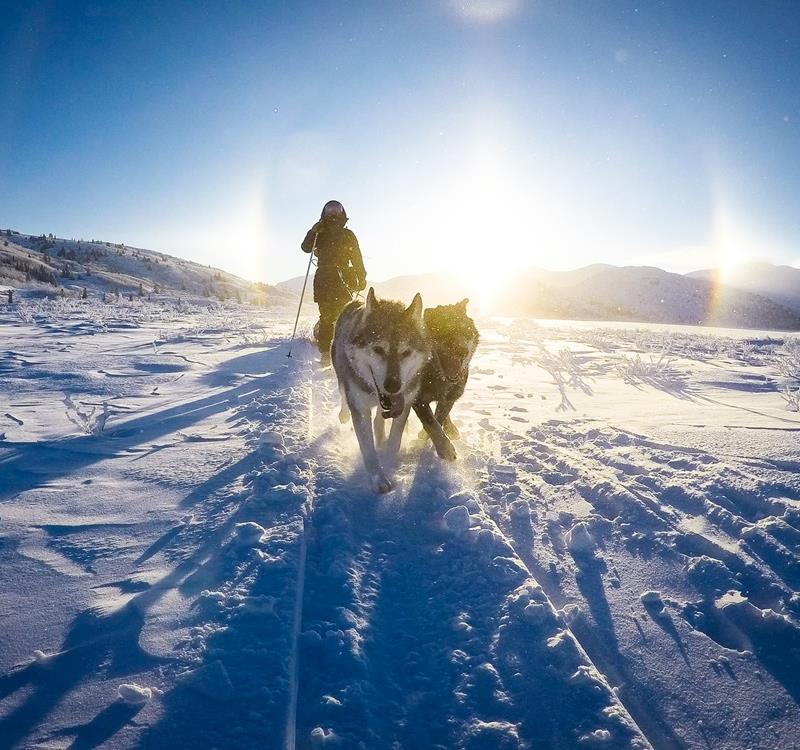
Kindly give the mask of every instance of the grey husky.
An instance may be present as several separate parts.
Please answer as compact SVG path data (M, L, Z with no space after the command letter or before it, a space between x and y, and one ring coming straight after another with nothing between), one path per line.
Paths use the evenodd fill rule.
M365 304L355 301L348 304L337 319L331 351L332 364L337 375L342 402L339 418L343 423L351 416L371 488L378 493L388 492L392 486L384 471L377 453L376 444L386 442L386 453L391 457L399 452L402 435L409 413L420 386L421 372L432 355L423 318L422 297L417 293L407 309L399 302L376 299L373 288L369 289ZM384 436L386 419L393 419L388 439ZM377 407L373 428L371 410Z

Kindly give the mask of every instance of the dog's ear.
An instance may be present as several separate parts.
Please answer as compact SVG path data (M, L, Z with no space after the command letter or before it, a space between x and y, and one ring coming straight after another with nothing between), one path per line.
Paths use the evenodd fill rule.
M371 313L375 303L375 297L374 288L370 287L366 298L365 309L366 316Z
M410 305L405 311L407 315L416 321L422 321L423 305L421 295L416 293Z
M461 312L466 313L466 309L469 302L469 298L465 298L458 303L457 302L457 307L461 308Z

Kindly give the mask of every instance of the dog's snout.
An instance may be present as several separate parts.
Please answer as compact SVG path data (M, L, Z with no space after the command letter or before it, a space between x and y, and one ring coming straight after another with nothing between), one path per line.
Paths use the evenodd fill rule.
M389 394L395 394L400 390L401 386L400 378L396 375L388 375L384 382L384 387L385 391Z

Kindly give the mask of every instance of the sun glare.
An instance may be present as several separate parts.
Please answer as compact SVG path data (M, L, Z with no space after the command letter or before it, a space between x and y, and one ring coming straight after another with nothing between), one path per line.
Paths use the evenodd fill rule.
M198 239L198 246L206 246L209 250L208 263L251 281L264 280L268 275L267 260L268 250L267 223L264 211L265 202L262 189L257 187L243 191L235 206L210 225L205 227L203 237Z
M474 157L460 171L441 183L432 185L423 222L423 236L429 238L438 258L447 262L448 270L457 275L476 307L486 309L507 281L526 269L540 264L545 260L540 254L553 238L555 215L547 210L547 199L529 181L521 179L497 150L487 144L474 152Z
M753 260L759 246L759 240L743 224L737 217L739 213L734 213L727 204L719 200L715 208L713 222L712 249L715 267L719 270L719 279L724 283L732 281L743 264Z

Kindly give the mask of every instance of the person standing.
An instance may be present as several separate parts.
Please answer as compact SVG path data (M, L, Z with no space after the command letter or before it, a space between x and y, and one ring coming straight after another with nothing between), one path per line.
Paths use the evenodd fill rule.
M301 244L303 252L314 253L317 258L317 267L313 283L314 300L319 308L318 344L323 365L330 364L330 350L335 322L344 306L352 300L353 293L364 289L366 285L366 274L357 238L353 232L345 226L349 219L340 201L330 200L323 207L320 218L307 233Z

